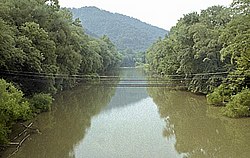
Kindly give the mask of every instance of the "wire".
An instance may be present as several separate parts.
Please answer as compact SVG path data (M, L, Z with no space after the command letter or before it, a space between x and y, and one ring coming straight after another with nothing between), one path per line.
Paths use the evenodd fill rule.
M5 70L0 70L0 73L7 75L15 76L30 77L34 77L52 79L74 79L78 80L87 79L98 79L102 81L111 81L111 79L117 79L121 81L137 81L135 82L144 81L183 81L192 80L197 76L219 75L224 75L229 74L226 78L239 77L244 77L244 75L238 75L230 74L229 73L231 72L219 72L205 73L201 73L185 75L164 75L164 77L160 76L154 77L149 77L149 79L138 79L138 77L128 77L126 78L118 76L95 76L80 74L75 75L52 73L43 73L33 72L23 71ZM215 79L223 79L226 77L219 76L218 77L212 76L214 77L202 78L198 78L202 80ZM184 77L182 78L170 78L172 77ZM171 77L169 78L164 78L166 77ZM157 78L157 80L156 80L153 78Z

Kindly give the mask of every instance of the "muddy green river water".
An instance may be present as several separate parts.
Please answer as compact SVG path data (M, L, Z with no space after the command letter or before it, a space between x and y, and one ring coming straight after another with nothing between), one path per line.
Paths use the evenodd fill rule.
M121 86L125 81L121 81L113 86L84 84L78 86L71 90L65 91L55 96L53 107L51 112L40 114L34 121L34 126L38 127L42 134L32 134L30 138L25 141L13 158L188 158L250 158L250 118L236 119L232 119L221 116L219 108L213 107L207 105L205 96L197 95L187 92L172 90L163 87L131 86ZM145 77L142 72L133 68L125 68L121 70L121 78L128 78L141 79L140 83L144 84ZM8 157L12 149L8 149L2 157Z

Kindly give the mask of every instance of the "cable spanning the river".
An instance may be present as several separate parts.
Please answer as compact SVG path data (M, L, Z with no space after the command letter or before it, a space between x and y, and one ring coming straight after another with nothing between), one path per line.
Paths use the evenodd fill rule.
M162 81L167 81L165 80L172 81L177 81L188 80L192 80L193 77L200 76L205 77L203 78L199 78L203 80L212 79L222 79L226 77L220 76L213 76L216 75L226 75L230 74L231 77L245 77L242 75L233 75L229 73L231 72L219 72L201 73L184 75L179 74L173 75L155 76L149 77L149 79L140 79L137 77L130 77L110 76L98 76L92 75L78 74L72 75L66 74L50 73L46 73L30 72L26 71L0 70L0 74L12 76L29 77L51 79L51 78L60 79L75 79L80 80L93 79L108 80L106 81L117 79L124 81L133 81L138 82L147 80ZM211 76L213 77L208 77ZM180 77L182 78L177 78Z

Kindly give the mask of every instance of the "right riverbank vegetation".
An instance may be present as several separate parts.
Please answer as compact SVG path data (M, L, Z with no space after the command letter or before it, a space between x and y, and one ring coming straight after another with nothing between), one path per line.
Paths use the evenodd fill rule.
M178 22L176 26L172 27L169 33L164 39L160 39L151 46L146 53L147 64L145 66L148 70L156 74L164 76L174 80L181 77L181 82L185 82L189 90L193 92L207 94L208 103L217 106L223 106L223 114L229 117L250 117L250 111L250 30L250 0L234 0L229 7L217 6L213 6L201 11L199 14L195 12L184 15Z
M24 0L20 1L12 0L1 0L0 3L0 93L0 144L4 144L8 142L8 138L13 126L17 122L24 121L31 118L38 113L46 111L50 109L53 100L52 95L59 91L71 88L83 79L83 76L97 76L119 66L121 59L121 55L108 37L104 35L100 38L94 38L86 35L79 19L73 20L71 12L66 9L60 7L57 0Z

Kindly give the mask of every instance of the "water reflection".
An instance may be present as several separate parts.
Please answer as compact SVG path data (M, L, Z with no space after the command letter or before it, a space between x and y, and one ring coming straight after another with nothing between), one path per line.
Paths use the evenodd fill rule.
M153 102L151 98L146 98L129 106L122 108L114 109L108 112L104 112L92 119L92 125L88 132L86 136L78 146L74 149L75 157L80 158L82 157L87 158L130 158L139 158L164 157L164 154L167 154L167 147L161 133L163 129L164 125L163 121L159 119L159 115L157 113L157 109Z
M110 110L114 108L122 108L126 106L132 105L134 103L139 102L139 101L148 97L148 95L145 87L136 88L126 87L120 87L116 89L116 94L112 99L112 100L106 108L108 110ZM139 82L135 80L145 80L144 82L146 83L146 79L144 74L142 70L141 69L129 68L122 68L120 72L120 80L119 84L132 84L134 83L139 84L137 83ZM129 80L134 80L136 81L127 81Z
M26 141L14 157L19 158L95 158L183 158L187 157L196 158L218 158L247 158L250 154L249 148L250 144L249 140L250 136L250 119L229 119L222 117L218 113L218 109L206 105L205 97L194 95L190 93L178 91L172 91L165 88L155 87L148 88L144 87L111 87L99 85L85 85L79 86L72 90L63 92L57 96L53 106L52 112L39 115L36 119L35 124L42 131L42 135L33 135L31 140ZM146 80L142 72L134 69L121 69L121 84L127 82L124 78L135 78L138 80Z
M14 157L23 158L48 158L46 157L55 158L65 158L69 157L69 154L78 143L79 141L83 139L88 129L91 125L91 118L99 113L109 102L114 94L115 89L111 87L93 86L88 86L82 85L72 90L63 92L59 94L55 97L55 101L53 107L52 112L42 114L37 117L35 122L35 126L38 126L42 133L41 135L33 135L32 140L28 141L23 145L21 149ZM6 157L8 154L10 151L6 153Z
M149 88L148 91L150 95L154 100L158 107L161 117L165 119L166 123L166 127L163 133L166 138L171 139L175 136L176 140L175 149L180 153L187 153L187 157L208 158L214 157L225 158L247 158L250 154L249 148L250 144L249 140L250 136L250 119L230 119L222 117L218 113L218 109L213 107L207 106L205 100L204 96L191 95L190 93L177 91L171 91L164 88Z
M183 157L183 155L176 152L174 145L176 140L174 139L168 141L163 137L162 132L165 126L165 121L160 118L157 107L151 98L148 96L146 87L134 88L136 87L118 87L115 94L112 98L106 109L96 116L91 119L91 126L88 130L88 132L85 137L74 149L71 153L71 157L82 158L80 157L89 158L150 158L155 157L159 158L172 157ZM121 82L118 83L121 84L128 81L122 81L126 79L136 78L138 80L145 80L143 73L134 69L123 69L122 72ZM133 84L130 81L129 84Z

